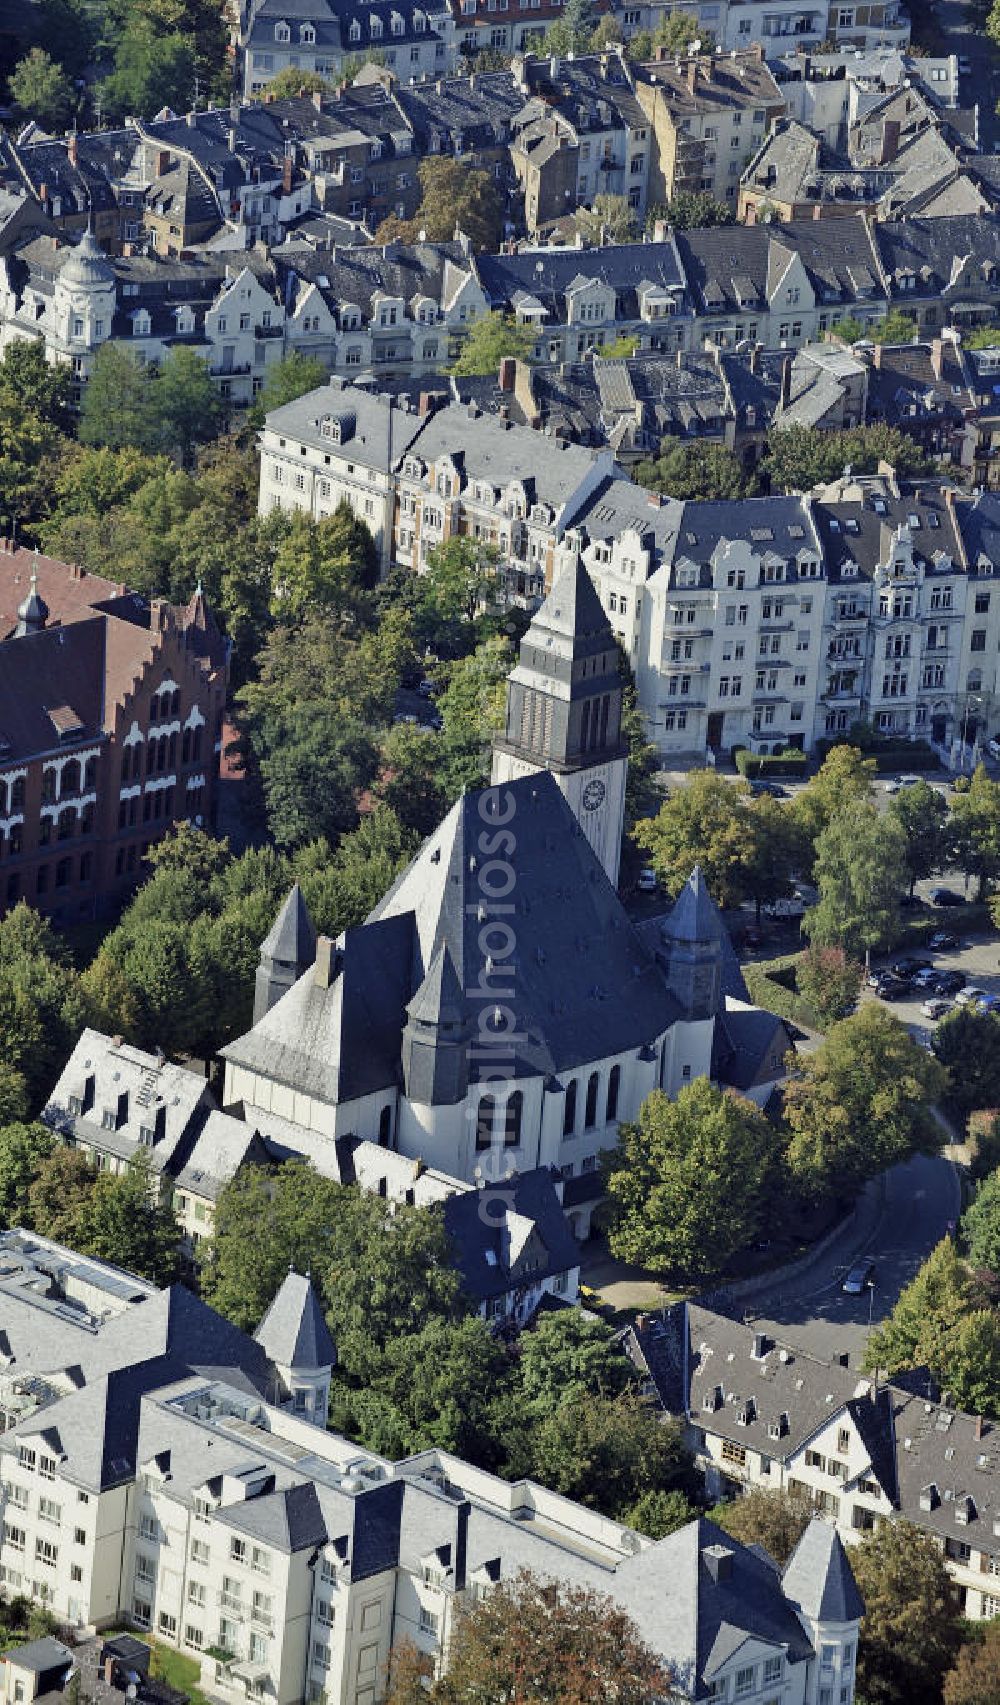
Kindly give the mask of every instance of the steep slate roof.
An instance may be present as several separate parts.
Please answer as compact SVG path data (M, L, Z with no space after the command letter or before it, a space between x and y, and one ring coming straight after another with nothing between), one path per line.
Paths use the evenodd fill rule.
M307 964L314 958L316 946L316 932L300 887L297 881L291 889L261 947L261 955L284 963Z
M763 307L769 292L775 288L791 254L799 255L821 306L853 305L858 300L858 282L866 286L868 300L875 306L884 299L872 237L866 221L861 215L830 220L800 220L780 223L700 229L677 233L677 244L688 287L700 312L746 313ZM758 300L741 298L741 280L751 284Z
M217 1511L217 1520L239 1532L288 1553L314 1548L326 1542L327 1532L317 1488L312 1482L303 1482L233 1504Z
M860 481L842 491L836 484L824 490L811 507L821 541L829 581L870 581L879 565L887 560L896 528L910 526L910 517L915 515L918 525L911 528L914 555L923 561L927 572L953 572L962 566L962 547L953 512L945 498L944 490L932 482L900 483L897 497L884 481ZM845 563L856 564L857 574L844 575Z
M342 378L332 377L328 383L269 412L266 421L267 430L283 433L317 449L329 449L330 441L322 435L322 422L330 416L343 422L341 444L350 444L351 461L382 472L405 451L424 425L423 419L391 406L386 398L352 385Z
M787 1026L780 1017L750 1004L727 999L725 1011L718 1016L713 1037L712 1077L742 1091L748 1091L761 1082L767 1082L782 1075L784 1058L792 1044Z
M778 1569L767 1555L739 1544L707 1518L699 1518L645 1551L624 1560L616 1572L616 1589L636 1589L632 1613L641 1624L659 1623L657 1646L670 1657L684 1689L694 1691L695 1677L709 1680L747 1638L783 1649L791 1665L808 1660L814 1650L797 1614L783 1595ZM718 1546L732 1558L728 1577L713 1579L705 1551Z
M538 1238L533 1242L533 1254L538 1257L537 1239L542 1243L547 1259L532 1268L532 1282L568 1271L580 1263L580 1249L563 1212L550 1169L542 1167L478 1190L462 1191L450 1196L444 1204L444 1218L465 1290L477 1301L506 1293L512 1286L511 1215L532 1222Z
M836 1529L829 1523L812 1520L805 1530L781 1577L784 1590L806 1616L817 1621L839 1624L852 1622L863 1617L865 1607Z
M658 243L624 244L589 250L529 250L513 255L477 255L476 271L493 308L509 309L516 293L524 292L537 298L552 319L565 323L567 289L581 277L612 285L617 295L619 316L638 317L638 286L643 282L666 288L681 299L685 281L674 239Z
M976 297L976 278L995 298L1000 264L1000 220L964 213L956 215L878 222L873 228L873 240L892 296L904 306L907 295L928 296L944 295L947 301ZM964 263L972 261L974 283L953 283ZM916 277L912 292L903 286L907 274ZM984 262L992 269L985 273Z
M254 1336L276 1366L294 1369L315 1370L335 1365L337 1358L335 1346L310 1277L289 1271Z

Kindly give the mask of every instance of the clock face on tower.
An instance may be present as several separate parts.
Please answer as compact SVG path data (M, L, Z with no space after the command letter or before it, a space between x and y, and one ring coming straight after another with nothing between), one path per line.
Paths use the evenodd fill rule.
M585 787L582 794L582 803L585 810L593 811L599 808L606 796L606 787L604 782L598 779L593 779Z

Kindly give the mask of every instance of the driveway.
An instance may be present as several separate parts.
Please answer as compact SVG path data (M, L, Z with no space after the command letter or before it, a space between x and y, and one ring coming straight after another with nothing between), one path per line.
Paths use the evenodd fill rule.
M747 1314L775 1335L827 1361L846 1353L851 1368L860 1368L868 1335L870 1304L873 1323L889 1315L903 1287L909 1282L931 1249L937 1244L958 1217L960 1198L959 1180L949 1158L920 1156L889 1171L882 1213L863 1252L876 1261L875 1292L858 1297L845 1295L840 1287L850 1264L842 1249L835 1249L789 1286L756 1296Z

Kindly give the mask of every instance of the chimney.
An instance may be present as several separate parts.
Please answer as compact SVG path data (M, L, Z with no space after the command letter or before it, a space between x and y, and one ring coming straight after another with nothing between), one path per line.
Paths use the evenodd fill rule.
M510 357L506 357L501 360L499 367L499 388L505 392L512 392L514 388L516 371L516 360Z
M292 187L293 161L290 155L286 154L283 159L282 164L282 193L287 196L291 193Z
M76 167L78 163L78 134L74 131L68 136L67 143L67 152L69 161L72 166Z
M197 113L194 111L189 111L186 115L186 123L189 128L195 128L197 125Z
M338 960L334 940L328 936L322 935L318 938L314 966L314 982L320 988L326 989L330 987L336 976L338 968Z
M780 402L781 408L787 407L790 395L793 359L791 355L786 355L782 362L780 392Z
M47 202L48 198L48 184L42 183L39 187L38 193L39 199L44 205Z
M750 372L756 375L760 373L761 367L761 344L755 343L750 351L749 362Z
M156 178L166 173L169 168L171 158L169 150L161 149L156 152L154 159L153 174Z
M731 1579L734 1552L723 1544L715 1544L703 1548L701 1555L709 1575L717 1584Z
M873 366L877 369L881 369L883 356L883 344L875 342L871 357Z
M688 90L690 94L694 95L696 91L698 72L698 64L696 59L692 58L687 63L685 67L685 76Z
M974 1419L974 1440L978 1442L982 1440L985 1434L985 1425L983 1415L977 1415Z
M932 370L936 379L940 380L942 374L943 352L943 342L940 337L936 337L931 340L930 349L930 360Z
M880 154L878 164L885 165L892 162L896 157L898 152L900 136L900 125L898 121L887 119L883 121Z
M323 97L323 93L320 89L312 92L312 103L317 111L322 111Z
M167 600L160 598L155 598L150 601L150 621L151 631L155 633L165 632L168 625L169 615L169 606Z

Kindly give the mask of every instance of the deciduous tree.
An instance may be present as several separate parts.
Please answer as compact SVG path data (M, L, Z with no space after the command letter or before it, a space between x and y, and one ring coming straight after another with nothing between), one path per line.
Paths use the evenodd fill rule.
M606 1180L615 1219L608 1240L615 1255L653 1270L697 1278L717 1272L731 1255L748 1244L758 1233L778 1156L776 1130L753 1103L699 1078L684 1086L674 1102L659 1090L650 1095L641 1107L638 1123L619 1127L619 1148L606 1158Z
M531 325L518 323L513 316L495 312L489 312L473 322L450 369L456 376L497 375L502 360L510 358L528 363L533 358L537 337L536 331Z
M952 1009L936 1026L933 1037L933 1052L950 1074L947 1095L950 1103L962 1116L976 1109L993 1107L1000 1103L1000 1024L993 1014L980 1012L968 1005Z
M841 947L810 947L797 962L795 972L797 991L813 1010L823 1030L843 1018L853 1009L861 992L863 968L859 962L849 958Z
M930 877L940 871L948 853L948 807L944 796L922 779L903 789L890 800L888 815L901 827L905 840L904 858L911 895L917 881Z
M182 465L189 466L197 445L206 443L218 434L223 414L223 406L210 376L206 360L186 345L177 345L169 349L161 364L159 375L150 388L158 438L163 450L179 455Z
M816 842L814 880L819 891L819 902L807 912L802 926L815 947L839 946L853 958L863 957L865 951L893 941L899 926L899 897L906 878L906 844L903 831L895 820L880 816L875 805L860 801L845 806L833 817Z
M851 1564L865 1607L857 1664L857 1693L869 1705L938 1705L944 1676L954 1660L960 1644L960 1626L954 1591L937 1538L901 1518L884 1521L851 1550Z
M0 1127L0 1219L4 1226L30 1225L29 1192L42 1163L53 1151L53 1138L42 1124L11 1123Z
M967 875L977 881L979 899L985 898L990 884L1000 875L1000 783L990 778L980 764L972 776L969 787L963 792L956 792L952 798L951 825L957 861Z
M975 1626L975 1632L966 1641L959 1652L953 1668L945 1674L943 1686L943 1705L994 1705L1000 1697L1000 1621L995 1619Z
M787 1563L813 1515L813 1507L807 1495L780 1488L752 1486L746 1494L716 1506L711 1513L713 1521L743 1545L761 1545L781 1568Z
M799 424L776 428L769 434L762 472L768 475L775 491L802 491L836 478L848 464L857 472L875 472L880 461L890 461L900 474L918 474L926 469L926 456L918 444L898 428L878 423L830 432L818 432Z
M48 130L57 131L64 127L70 111L73 93L72 86L61 66L40 47L35 46L15 66L9 77L10 95L20 113Z
M946 1078L938 1062L912 1040L904 1026L880 1005L871 1002L833 1028L818 1050L798 1056L795 1073L784 1086L784 1111L789 1133L787 1161L795 1188L809 1201L849 1197L870 1177L917 1152L934 1152L941 1146L942 1134L931 1108L945 1088Z
M260 392L250 412L250 424L261 427L268 413L325 384L329 378L328 370L322 361L301 351L293 350L288 356L270 367ZM275 78L268 85L269 94L274 95ZM302 72L295 72L294 76L301 76ZM325 79L317 78L318 82L323 83Z
M750 872L757 856L750 789L745 782L731 783L711 769L691 771L684 786L677 788L666 800L655 818L639 821L632 836L648 856L668 895L677 896L695 865L699 863L715 902L724 906L737 905L749 895Z
M871 803L874 798L874 783L877 766L875 760L866 758L858 748L847 745L838 745L831 748L818 771L797 795L790 808L808 842L815 846L822 832L836 814L855 803Z
M79 435L82 444L118 450L128 447L152 454L159 448L157 426L150 404L151 381L149 373L127 349L117 342L107 342L98 349L81 400Z
M456 230L461 230L476 250L495 250L503 229L503 206L493 176L478 168L471 168L460 159L440 156L423 159L418 169L422 193L420 205L412 221L390 217L381 224L376 233L376 241L382 243L392 240L409 243L424 239L430 242L452 241Z
M666 436L661 442L658 457L641 461L634 470L635 481L648 489L679 500L737 498L753 495L754 482L733 452L721 445L702 442L687 442Z

